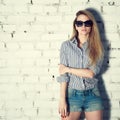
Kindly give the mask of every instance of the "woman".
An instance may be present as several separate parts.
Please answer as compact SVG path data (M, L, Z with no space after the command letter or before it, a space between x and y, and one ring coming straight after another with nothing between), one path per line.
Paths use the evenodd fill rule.
M60 84L60 94L59 111L62 120L79 120L82 111L86 112L85 113L85 116L87 120L102 120L102 108L103 110L102 102L97 86L98 81L97 76L100 71L103 59L103 49L98 29L95 19L91 13L92 12L90 12L86 10L81 10L76 13L76 17L74 21L73 22L73 35L70 40L63 42L61 46L60 55L60 64L59 69L60 75L57 79Z

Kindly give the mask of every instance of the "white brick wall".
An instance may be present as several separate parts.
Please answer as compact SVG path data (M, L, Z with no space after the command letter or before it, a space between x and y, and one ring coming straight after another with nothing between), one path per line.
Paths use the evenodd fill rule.
M72 32L72 22L74 18L77 11L78 10L86 8L91 7L97 10L100 14L103 20L105 28L105 33L101 33L104 37L102 36L104 42L108 41L111 46L110 47L109 51L107 51L107 46L105 49L109 54L110 59L106 58L103 69L104 70L106 65L110 67L108 69L102 76L101 89L101 93L103 97L104 101L105 110L104 111L104 120L108 120L109 117L112 120L120 120L120 80L119 71L120 73L120 11L120 0L111 0L113 1L105 0L72 0L74 1L66 0L4 0L0 0L0 120L61 120L57 110L58 109L59 89L59 85L56 81L56 77L58 76L59 50L61 43L69 38ZM111 105L111 113L110 110L110 103ZM102 26L100 29L103 30ZM108 65L107 60L109 63Z

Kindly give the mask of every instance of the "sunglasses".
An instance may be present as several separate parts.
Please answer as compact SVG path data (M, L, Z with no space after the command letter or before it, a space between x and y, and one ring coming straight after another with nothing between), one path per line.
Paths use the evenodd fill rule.
M82 21L75 21L75 23L77 26L78 27L82 27L84 23L85 27L92 27L93 23L91 20L88 20L84 22Z

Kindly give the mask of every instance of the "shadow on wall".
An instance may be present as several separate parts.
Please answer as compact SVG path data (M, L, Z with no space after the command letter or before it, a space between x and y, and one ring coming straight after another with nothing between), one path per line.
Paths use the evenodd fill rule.
M110 99L107 92L105 87L104 80L102 77L102 73L103 74L108 70L109 58L109 45L108 41L106 37L105 31L104 22L99 12L95 9L91 8L87 8L87 10L91 12L94 16L96 20L99 30L103 45L105 52L104 56L103 67L102 67L100 75L98 75L99 83L98 81L98 86L103 102L104 109L103 112L103 120L110 120L111 112L111 104ZM84 120L84 114L83 114L81 119L79 120Z

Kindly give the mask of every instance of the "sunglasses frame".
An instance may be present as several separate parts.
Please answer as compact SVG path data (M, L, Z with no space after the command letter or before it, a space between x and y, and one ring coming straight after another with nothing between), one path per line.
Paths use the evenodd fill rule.
M84 21L77 21L76 19L75 23L77 27L82 27L84 23L85 28L86 27L92 27L93 23L92 20L88 20L83 22Z

